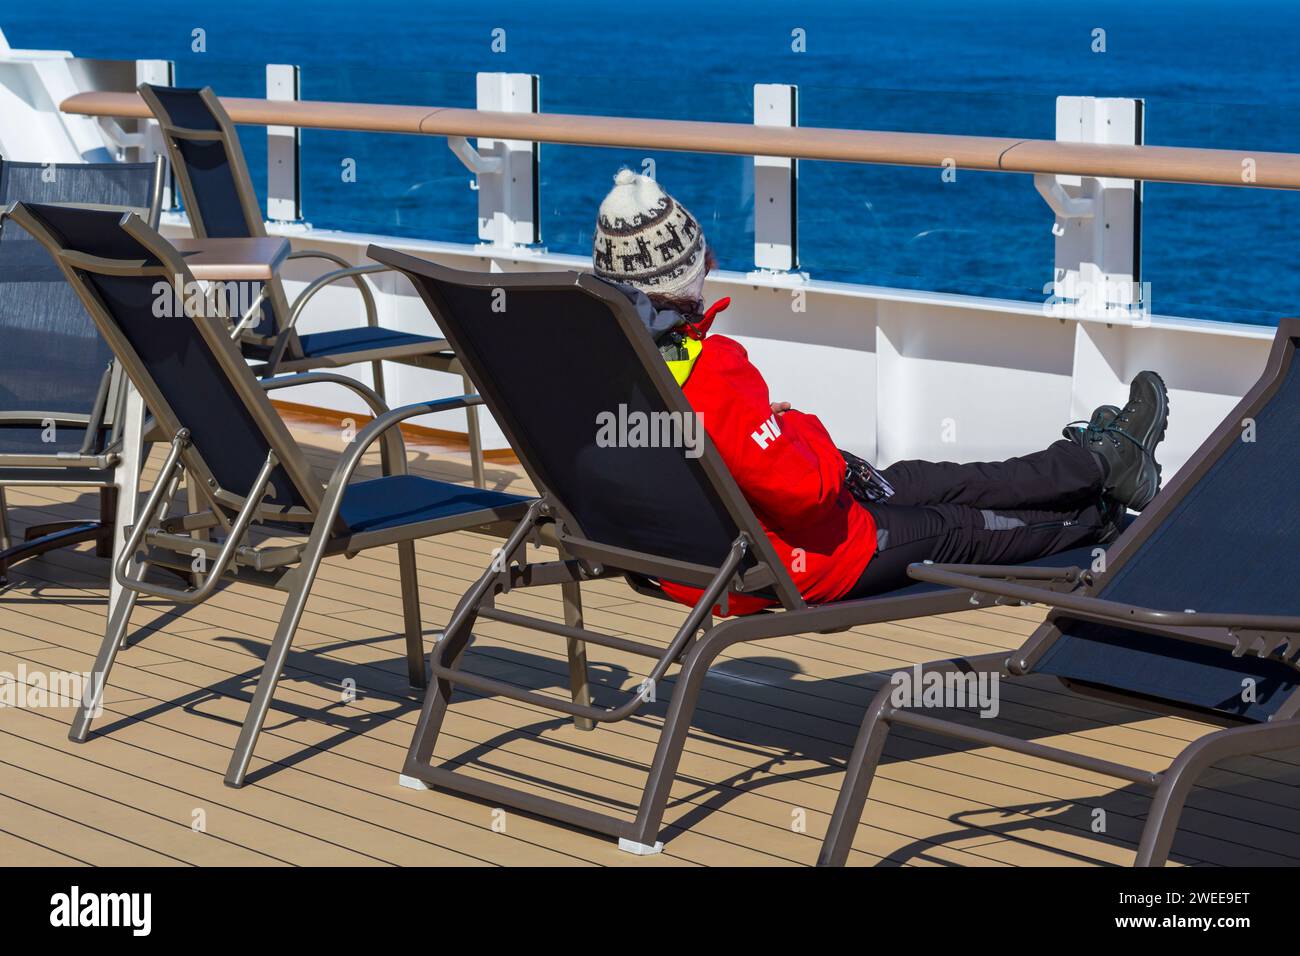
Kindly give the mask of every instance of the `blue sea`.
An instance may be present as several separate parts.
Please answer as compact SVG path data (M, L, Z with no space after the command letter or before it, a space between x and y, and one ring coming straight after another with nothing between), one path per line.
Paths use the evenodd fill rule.
M539 73L543 111L751 122L754 82L798 83L801 125L1052 138L1056 95L1132 96L1146 99L1147 143L1300 152L1300 5L1292 0L1105 0L1088 3L1017 0L912 0L894 2L643 0L639 2L403 2L399 0L221 0L217 2L54 0L26 4L2 0L0 24L14 47L68 49L84 57L174 59L181 85L212 85L221 95L263 96L267 62L299 64L304 99L473 107L476 71ZM799 225L801 268L818 278L1040 301L1052 267L1051 217L1027 176L959 171L956 183L942 183L936 170L804 162L800 168ZM1142 278L1151 284L1151 305L1157 313L1267 324L1298 310L1292 305L1300 195L1278 191L1149 184L1145 192ZM438 138L305 130L302 175L304 214L312 225L454 241L475 241L476 200L467 173ZM618 167L655 159L657 178L699 217L725 268L752 269L752 163L745 158L546 145L542 147L541 222L543 244L553 251L588 254L596 208ZM240 129L259 192L265 181L265 131ZM341 170L345 159L356 160L357 182L343 182ZM206 50L192 49L195 29L204 31ZM503 29L506 50L494 53L491 40ZM794 30L804 31L806 50L793 50ZM1097 29L1105 30L1105 52L1094 52Z

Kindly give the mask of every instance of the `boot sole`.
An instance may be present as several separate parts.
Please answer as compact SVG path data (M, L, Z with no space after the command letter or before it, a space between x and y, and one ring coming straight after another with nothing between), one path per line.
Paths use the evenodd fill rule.
M1165 437L1170 405L1166 386L1161 376L1157 373L1151 372L1159 384L1158 394L1161 407L1148 436L1133 436L1140 440L1143 448L1146 451L1139 488L1142 493L1129 503L1129 507L1138 512L1142 511L1156 495L1161 487L1162 475L1162 468L1154 455L1154 450Z

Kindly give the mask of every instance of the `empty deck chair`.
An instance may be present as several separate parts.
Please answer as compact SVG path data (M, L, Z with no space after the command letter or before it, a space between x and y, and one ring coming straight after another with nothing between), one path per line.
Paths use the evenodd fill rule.
M610 284L579 273L516 275L464 273L373 245L367 254L409 276L455 349L540 493L493 563L463 596L430 660L435 680L428 693L400 779L409 787L437 786L614 836L622 849L647 854L659 850L661 820L705 675L716 656L730 645L968 609L968 594L922 583L879 597L812 607L804 602L730 473L707 439L698 458L678 447L600 447L597 438L599 416L609 413L684 421L694 414L627 298ZM679 664L663 729L634 818L628 819L451 769L432 758L454 688L517 700L595 725L626 720L642 710ZM507 622L584 645L589 643L648 658L645 682L610 702L569 700L470 672L461 666L477 618ZM656 594L663 579L691 584L705 590L666 647L497 608L494 597L505 590L622 575L638 590ZM711 610L731 593L757 593L775 598L777 610L713 623ZM550 528L570 559L530 563L521 548L542 525ZM554 353L555 342L582 343L565 353L562 378L537 357ZM1068 572L1044 573L1044 586L1072 587ZM1088 551L1056 556L1063 566L1091 559Z
M0 584L4 584L9 566L58 548L94 540L99 556L109 556L123 479L133 491L137 476L123 474L123 421L125 394L113 357L75 293L47 252L21 228L4 220L0 212ZM0 162L0 211L17 201L57 203L135 211L155 224L160 207L162 160L151 164L48 164ZM99 489L99 518L29 524L21 542L11 540L4 487L40 485ZM128 454L127 472L135 458Z
M996 674L1012 680L1035 674L1054 675L1073 690L1164 714L1175 714L1226 727L1194 740L1163 772L1149 772L892 705L888 686L875 697L864 720L821 854L822 864L844 863L890 729L899 724L979 745L1000 747L1111 776L1153 789L1154 799L1140 839L1136 861L1141 866L1162 866L1169 855L1185 799L1204 771L1226 758L1300 747L1300 509L1296 494L1300 463L1300 319L1282 321L1264 375L1132 526L1108 549L1105 571L1084 574L1084 586L1069 595L1029 591L1016 568L915 565L910 572L920 581L965 589L979 604L1020 600L1049 605L1050 615L1018 651L936 663L926 669Z
M205 310L184 293L195 280L170 245L136 216L42 205L17 204L10 215L53 254L171 444L164 463L113 571L128 595L111 618L92 675L92 689L74 719L70 738L84 741L138 594L146 594L188 605L207 600L224 580L242 580L287 590L289 595L226 776L228 785L240 786L322 557L397 543L410 681L418 687L425 683L414 539L447 531L492 525L525 514L531 499L407 475L399 423L413 416L461 408L480 399L469 395L389 410L373 389L334 373L305 373L259 383L235 346L221 317L197 314ZM314 382L330 382L348 387L365 400L376 416L339 459L326 487L312 475L306 459L265 395L266 390ZM199 489L205 508L169 519L164 514L182 472ZM385 468L382 478L349 483L365 450L382 438ZM184 588L150 582L145 575L150 566L196 570L201 583ZM154 317L160 282L177 292L184 309L178 318ZM288 544L256 539L249 532L255 523L293 539ZM190 538L193 531L213 531L219 540ZM195 548L202 552L203 565L193 568Z
M356 266L328 251L301 249L289 254L289 260L320 259L340 267L313 280L291 304L278 277L265 286L263 300L254 304L253 315L241 317L241 346L246 356L255 361L259 376L371 363L376 392L385 397L382 362L387 361L461 375L469 392L468 381L444 339L384 328L378 324L375 302L364 275L385 270L372 264ZM195 238L265 237L265 226L238 138L228 114L210 88L186 89L142 84L138 90L159 123ZM322 289L344 279L354 282L366 309L367 323L364 327L299 334L296 327L304 307ZM484 485L481 442L476 411L466 408L469 447L474 485Z

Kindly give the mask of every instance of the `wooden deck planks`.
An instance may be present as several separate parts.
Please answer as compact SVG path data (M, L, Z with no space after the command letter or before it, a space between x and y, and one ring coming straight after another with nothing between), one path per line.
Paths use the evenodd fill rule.
M1002 608L877 625L835 635L803 635L728 649L707 685L666 813L667 851L646 860L619 853L607 839L443 793L404 790L395 783L420 702L405 684L395 551L383 549L323 565L244 790L225 789L220 778L283 602L279 593L235 585L196 609L143 600L133 619L132 645L119 656L95 737L80 747L65 740L69 708L0 709L0 864L275 865L805 865L814 859L866 701L893 668L943 657L1012 648L1042 620L1037 608ZM958 748L904 728L892 738L850 861L859 865L1112 865L1129 863L1146 809L1146 794L1099 775L1000 751ZM512 780L601 809L630 812L652 753L663 703L631 721L584 734L540 707L506 700L457 697L437 753L470 773ZM1232 762L1214 773L1189 806L1174 858L1185 864L1300 863L1300 753ZM14 587L0 595L0 671L88 668L103 631L106 563L86 549L52 553L13 570ZM1081 698L1043 681L1004 688L1000 729L1157 769L1206 727ZM563 647L556 639L497 622L482 622L471 668L561 695L567 692ZM466 532L417 542L425 633L436 629L488 559L494 540ZM676 608L638 595L616 580L583 586L587 625L662 644L681 617ZM8 491L15 525L95 513L94 496L41 487ZM637 685L646 659L592 648L597 701ZM465 464L442 449L415 449L416 471L464 480ZM559 620L558 593L513 592L504 605ZM298 430L325 471L334 454L320 430ZM525 487L519 471L493 463L490 478L513 491ZM1092 832L1096 809L1106 812L1106 833ZM340 688L350 678L359 696L344 701Z

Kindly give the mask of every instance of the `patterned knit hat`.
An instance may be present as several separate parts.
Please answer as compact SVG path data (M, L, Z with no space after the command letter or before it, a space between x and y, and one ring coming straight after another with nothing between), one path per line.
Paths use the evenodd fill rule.
M600 206L593 246L594 272L601 278L630 285L648 294L680 297L696 301L701 300L706 270L707 246L698 222L687 209L662 190L655 180L624 168L615 177L615 185Z

